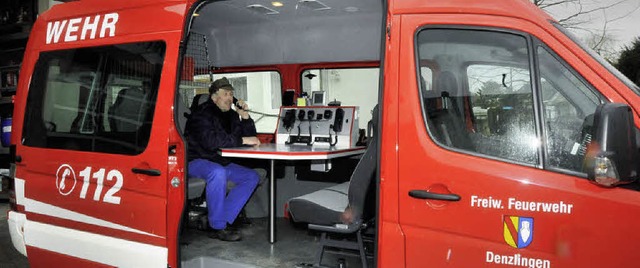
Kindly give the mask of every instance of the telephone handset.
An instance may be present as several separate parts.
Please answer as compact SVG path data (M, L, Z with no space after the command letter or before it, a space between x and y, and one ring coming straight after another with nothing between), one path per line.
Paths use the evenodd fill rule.
M332 126L333 131L336 133L341 132L344 118L344 111L342 108L338 108L335 112L334 122Z
M71 175L71 173L69 169L65 169L62 175L62 177L59 184L59 189L61 190L65 190L66 185L65 184L65 180L67 176Z
M294 109L290 109L285 112L285 115L283 119L283 127L288 131L292 128L295 122L296 117L295 119L296 110Z
M235 97L233 97L233 104L235 105L236 109L242 109L242 108L238 103L239 100Z

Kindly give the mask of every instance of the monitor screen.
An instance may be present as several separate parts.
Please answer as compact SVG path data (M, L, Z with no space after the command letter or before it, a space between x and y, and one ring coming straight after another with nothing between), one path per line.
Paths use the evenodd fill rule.
M316 91L312 92L312 105L317 106L321 106L325 105L325 92L323 91Z

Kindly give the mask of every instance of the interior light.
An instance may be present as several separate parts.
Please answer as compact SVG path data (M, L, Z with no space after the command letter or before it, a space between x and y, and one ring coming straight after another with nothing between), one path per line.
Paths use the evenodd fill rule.
M321 10L326 10L331 9L330 7L323 3L317 0L299 0L298 3L311 9L316 11Z
M251 4L253 5L248 5L247 8L258 13L260 13L266 15L270 15L279 14L279 12L270 8L264 6L259 4Z
M271 2L272 6L277 7L282 7L283 5L283 3L278 1L273 1L275 2Z
M359 10L359 8L351 6L347 7L345 7L344 10L345 12L349 12L351 13L360 11Z

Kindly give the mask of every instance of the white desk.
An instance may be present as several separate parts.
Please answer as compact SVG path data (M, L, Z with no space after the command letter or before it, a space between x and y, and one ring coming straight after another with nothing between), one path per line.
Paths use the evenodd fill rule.
M270 160L269 204L269 242L273 244L276 240L275 235L275 189L274 166L275 160L324 160L361 154L365 153L365 147L360 146L354 147L339 147L298 145L272 144L264 144L254 147L247 147L227 148L221 149L221 156L226 157L264 159Z

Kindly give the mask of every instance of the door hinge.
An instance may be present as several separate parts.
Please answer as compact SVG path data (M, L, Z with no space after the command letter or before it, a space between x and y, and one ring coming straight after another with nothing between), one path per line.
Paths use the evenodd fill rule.
M388 24L387 22L386 31L386 35L388 40L390 40L391 28L391 22L389 22Z

